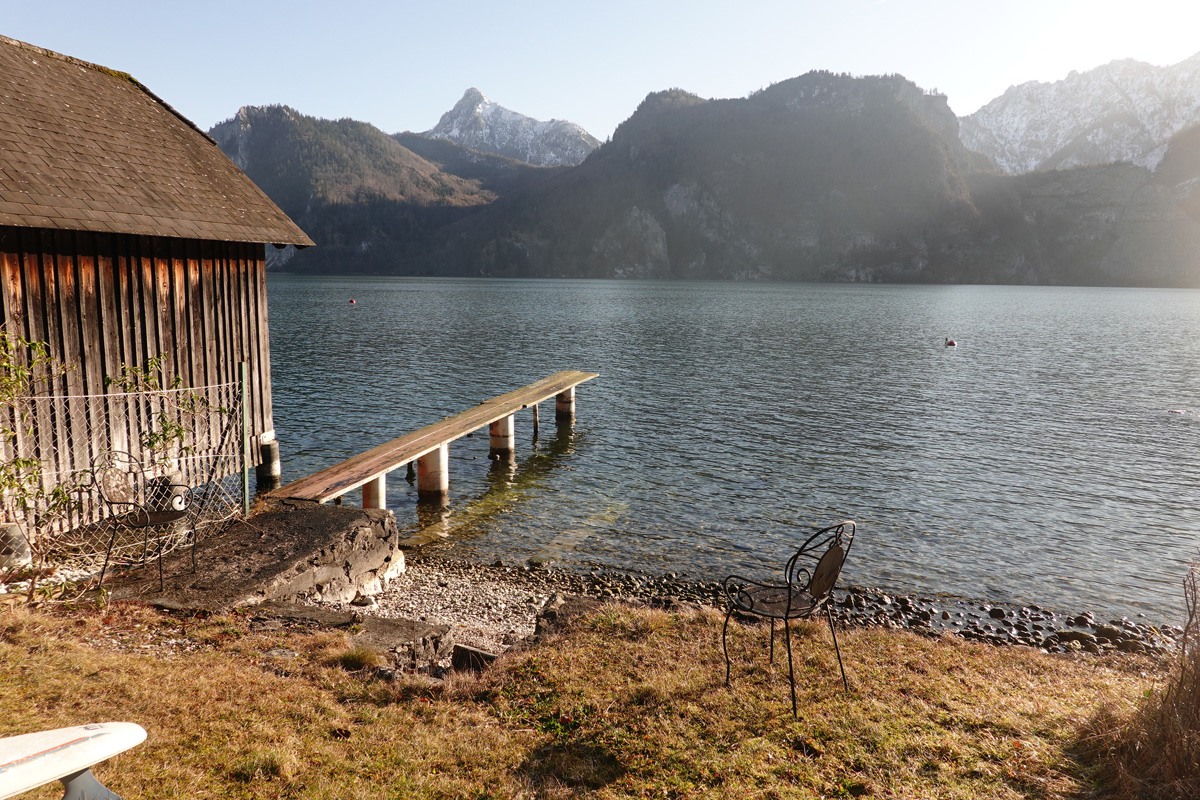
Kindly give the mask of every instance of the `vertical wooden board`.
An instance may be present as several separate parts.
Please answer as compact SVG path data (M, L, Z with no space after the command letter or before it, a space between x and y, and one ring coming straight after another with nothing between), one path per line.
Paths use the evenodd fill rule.
M213 385L221 382L217 351L217 300L216 289L217 273L214 261L213 244L208 241L201 241L199 245L201 319L203 332L199 345L204 348L204 357L206 368L206 384Z
M75 237L76 251L76 265L78 276L79 326L81 350L81 363L83 367L82 388L88 399L81 401L72 401L72 405L83 402L82 412L88 426L88 435L85 442L76 442L76 450L81 453L82 461L76 461L77 468L91 468L107 440L108 421L103 399L104 346L97 270L96 235L86 232L77 232Z
M114 298L116 314L114 321L118 338L117 356L114 368L108 375L115 380L120 377L122 366L136 366L140 364L140 330L137 324L141 306L141 295L139 283L139 270L137 264L138 238L130 235L113 235L114 255L113 276L116 292ZM126 399L113 402L118 408L123 425L119 432L113 431L114 449L132 452L132 444L136 439L137 415ZM119 392L121 388L113 386L110 391Z
M254 465L260 463L258 454L260 450L259 436L265 429L263 425L265 399L262 390L264 375L261 334L265 324L264 316L265 310L259 306L259 284L261 277L261 262L257 257L261 245L241 244L246 266L246 290L248 363L255 395L255 403L249 425L251 440L251 460Z
M274 429L273 414L268 302L265 254L265 245L258 245L257 260L255 272L255 284L257 301L258 353L262 402L258 433L261 434ZM258 458L261 464L261 453Z
M20 335L22 327L23 289L22 285L20 235L16 229L8 227L0 227L0 302L3 314L0 321L7 333L12 336ZM16 430L17 421L13 413L14 409L10 408L0 409L0 428L12 431ZM8 460L18 457L7 436L0 440L0 459Z
M215 353L211 339L213 335L211 308L212 286L211 253L207 242L194 240L189 243L189 263L194 262L194 276L191 300L193 310L193 356L202 366L203 382L206 387L212 387L216 384ZM220 426L212 424L212 414L204 438L204 446L213 453L218 444ZM209 388L204 391L207 403L213 408L221 406L221 398L218 389Z
M210 357L216 383L227 384L231 382L231 359L229 350L227 293L228 277L228 265L226 245L205 241L204 246L211 271L211 277L207 287L207 298L209 309L206 313L206 319L211 321L208 345ZM230 417L234 416L233 399L235 394L227 388L222 390L223 406L230 410Z
M190 339L190 327L187 321L185 264L182 258L182 241L174 238L160 239L164 260L165 278L168 288L167 305L164 309L164 345L170 353L175 366L168 378L172 381L177 378L183 387L193 387L191 357L188 346ZM188 423L177 403L178 395L172 395L170 403L172 421L187 430ZM190 447L192 443L185 437L184 445ZM181 469L186 464L180 464Z
M117 244L123 237L111 234L100 234L95 237L96 247L95 261L98 323L100 347L99 364L101 391L107 394L109 389L106 381L117 376L123 363L124 339L127 335L121 312L127 287L127 278L123 279L121 267L123 260L118 253ZM106 427L103 441L96 441L100 451L112 449L127 449L127 422L124 404L110 397L105 402Z
M252 380L255 396L254 413L250 420L251 450L251 463L256 466L261 463L259 435L265 431L264 422L265 418L266 398L264 391L264 381L269 372L269 365L264 363L261 333L266 324L264 316L260 316L259 297L259 282L261 275L262 261L260 257L262 245L243 243L246 267L247 344L249 367L252 372ZM265 314L265 308L260 310Z
M21 297L19 235L15 229L0 225L0 322L10 334L15 334L18 312L21 307Z
M148 360L156 356L160 350L158 343L157 304L157 295L151 237L138 236L136 264L139 295L139 307L132 322L138 334L138 362L132 366L144 368Z
M186 262L184 259L183 242L177 239L167 239L169 250L168 264L170 268L171 288L171 297L173 305L173 318L171 322L171 339L166 343L169 347L173 345L177 367L176 373L182 380L185 386L190 387L197 385L194 374L190 349L191 331L188 319Z
M56 394L67 397L84 393L86 365L84 358L80 328L81 304L75 233L71 231L55 231L50 236L55 255L51 270L56 287L58 300L56 308L61 342L61 360L67 368ZM56 433L52 463L55 470L65 474L86 467L89 433L86 415L77 414L78 409L68 400L55 401Z
M71 231L54 231L48 235L55 256L50 263L50 272L56 287L57 303L53 309L48 309L48 314L53 313L57 318L61 348L59 357L69 369L65 374L61 394L81 393L84 385L83 371L87 368L83 361L80 327L80 308L79 281L75 233Z
M41 282L42 293L41 300L43 306L35 311L42 317L42 336L40 340L46 343L51 357L59 359L63 358L63 350L60 319L58 286L55 274L56 260L54 249L54 231L36 230L36 266ZM45 461L51 459L54 451L54 444L65 433L60 427L56 416L45 406L39 413L36 457ZM62 379L47 382L44 394L56 395L63 394Z
M223 300L223 306L226 317L225 338L225 347L228 354L225 365L229 382L238 384L240 377L240 363L242 356L240 342L241 317L239 307L239 283L240 279L238 255L235 244L227 243L222 245L225 268L225 280ZM229 444L240 452L240 420L243 412L239 406L235 416L235 425L239 429L234 431ZM234 390L235 394L241 391L238 385Z
M245 295L244 280L244 263L241 250L237 243L228 243L227 247L229 255L231 282L229 299L231 315L231 342L233 355L231 365L236 377L239 373L239 364L247 359L245 340L245 332L246 320L244 304ZM250 419L253 419L252 381L249 380L245 400L250 411Z
M52 356L62 359L63 351L59 306L58 284L56 278L56 256L54 246L54 232L49 230L38 230L37 252L38 268L42 282L42 308L38 310L42 316L44 337L42 341L46 342ZM52 394L62 394L61 381L57 381L48 391Z
M46 342L43 299L44 295L41 266L38 252L39 246L38 231L24 228L21 235L21 257L20 266L24 291L24 305L21 324L18 331L21 336L29 341Z
M190 386L197 390L197 396L209 400L208 387L206 356L206 349L204 341L200 259L197 244L194 240L181 241L183 262L185 266L185 281L188 334L187 348L192 378ZM193 415L194 448L196 454L207 453L211 448L211 432L208 426L208 414L198 413Z
M210 360L207 338L207 300L205 267L201 241L189 240L186 247L189 281L189 294L188 298L191 330L190 353L195 366L196 386L210 387L216 382L213 378L213 366ZM196 429L198 445L210 459L216 456L220 427L215 409L220 406L220 398L212 388L205 388L202 393L205 403L204 413L198 416ZM197 466L204 469L206 478L213 461L198 462Z
M149 361L162 353L160 334L158 278L155 270L154 243L153 237L139 236L137 240L137 276L140 301L132 323L138 331L139 361L134 365L140 369L146 369ZM132 418L135 424L130 437L131 452L141 459L141 441L145 433L150 430L152 418L146 403L130 398L130 407L136 410L136 415Z
M37 314L41 303L41 290L40 273L36 254L31 251L36 241L30 229L18 229L16 250L18 257L16 266L20 276L18 281L22 288L22 305L14 307L14 315L17 319L14 333L28 341L41 341L42 321ZM15 428L17 434L16 447L18 457L29 457L36 449L36 420L18 421ZM24 352L17 352L17 362L21 364L27 363Z
M156 291L155 300L155 317L158 334L158 354L162 355L164 368L161 374L165 383L177 375L182 376L181 367L175 347L174 336L174 303L172 297L172 272L168 240L160 237L153 237L153 267Z
M233 299L236 319L236 362L250 362L248 293L247 284L247 265L242 247L235 243L232 247L234 248L235 271L236 279L234 286L235 292ZM246 401L248 406L250 420L254 420L255 408L254 373L250 371L247 377L248 381Z
M217 329L221 383L231 383L236 381L237 375L233 335L234 325L231 310L232 261L228 249L228 245L223 245L217 270L215 299L218 321Z
M95 234L79 231L76 235L76 263L78 279L79 328L82 363L87 367L81 378L84 390L88 395L103 394L103 359L105 347L102 325L101 302L97 261L97 243Z

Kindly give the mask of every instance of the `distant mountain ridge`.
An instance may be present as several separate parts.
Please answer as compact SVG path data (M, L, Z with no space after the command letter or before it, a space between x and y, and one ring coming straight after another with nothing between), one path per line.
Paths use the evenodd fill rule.
M292 248L279 252L268 248L268 268L294 267L290 260L300 255L300 269L315 271L337 271L347 264L357 264L360 271L379 271L378 258L386 259L389 265L410 255L411 248L470 207L486 204L498 197L477 179L459 176L420 156L370 124L349 119L329 120L308 116L284 105L241 108L235 116L214 126L208 133L234 162L316 241L318 246L299 254Z
M506 108L488 99L477 88L468 89L452 109L444 114L434 128L421 134L427 138L446 139L475 150L515 159L538 166L572 166L581 163L600 143L578 124L560 120L540 121Z
M1062 169L1076 166L1126 162L1153 169L1163 157L1169 138L1188 126L1200 123L1200 53L1173 66L1157 67L1134 60L1115 61L1085 72L1072 72L1067 78L1052 83L1032 82L1014 86L972 114L959 119L964 146L988 156L1008 174L1018 174L1044 169Z
M245 109L211 133L256 182L313 237L318 246L295 254L285 269L301 272L537 277L770 279L826 281L1200 286L1200 128L1185 129L1172 139L1157 171L1125 162L1012 176L999 173L987 158L965 148L947 99L897 75L864 77L812 72L740 99L707 100L679 89L651 93L607 141L576 167L547 168L412 133L390 136L363 122L317 120L284 107Z

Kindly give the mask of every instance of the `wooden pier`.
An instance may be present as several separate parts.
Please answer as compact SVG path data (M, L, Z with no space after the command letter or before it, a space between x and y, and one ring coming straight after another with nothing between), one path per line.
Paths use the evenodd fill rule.
M386 508L386 477L391 471L416 462L418 496L423 499L443 499L448 493L448 443L489 425L489 445L491 454L511 453L514 448L514 418L517 411L532 407L536 426L538 403L556 397L556 418L573 418L575 409L574 390L577 385L597 377L597 373L577 371L562 371L519 389L485 401L478 406L412 432L297 481L270 492L269 497L310 500L321 504L362 486L363 508Z

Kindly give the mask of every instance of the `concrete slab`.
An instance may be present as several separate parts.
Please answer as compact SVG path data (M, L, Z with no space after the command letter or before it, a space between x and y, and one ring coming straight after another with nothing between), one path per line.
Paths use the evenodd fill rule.
M283 620L293 623L306 623L315 627L353 630L350 643L389 657L394 667L406 670L416 669L441 660L453 652L454 645L452 629L448 626L403 619L382 619L358 612L345 612L321 607L301 605L283 602L267 602L254 607L255 618Z

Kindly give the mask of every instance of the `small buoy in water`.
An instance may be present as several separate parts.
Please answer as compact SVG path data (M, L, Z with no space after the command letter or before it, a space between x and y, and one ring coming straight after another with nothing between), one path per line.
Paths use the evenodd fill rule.
M350 304L356 304L356 299L351 298L349 301Z
M952 339L946 338L945 341L945 347L957 347L956 341Z

